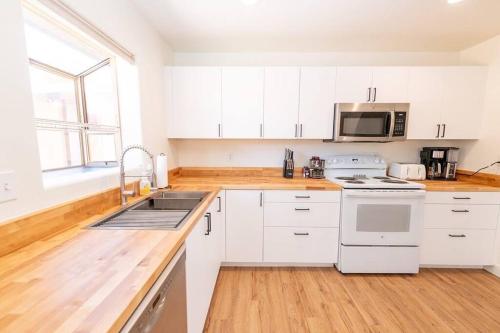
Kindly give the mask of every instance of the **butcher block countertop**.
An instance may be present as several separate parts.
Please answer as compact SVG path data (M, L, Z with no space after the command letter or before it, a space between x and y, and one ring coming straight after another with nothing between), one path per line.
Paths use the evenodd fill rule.
M115 206L89 218L77 221L70 228L38 240L0 258L0 332L116 332L120 330L160 274L181 246L191 230L206 210L220 189L274 189L297 190L340 190L340 187L328 181L298 178L287 179L271 174L246 174L227 176L171 176L170 181L173 190L201 190L211 192L179 231L153 230L90 230L85 227L122 207ZM136 202L141 198L133 198L131 204Z
M450 181L424 180L426 181L418 181L418 182L426 185L426 190L429 191L455 192L495 192L500 191L500 187L493 186L485 184L477 183L464 180Z
M71 228L56 235L38 241L0 258L0 332L116 332L121 329L147 292L181 246L190 231L216 196L217 192L211 192L207 197L178 231L154 230L90 230L85 227L105 216L122 208L117 206L100 215L96 215L79 223Z

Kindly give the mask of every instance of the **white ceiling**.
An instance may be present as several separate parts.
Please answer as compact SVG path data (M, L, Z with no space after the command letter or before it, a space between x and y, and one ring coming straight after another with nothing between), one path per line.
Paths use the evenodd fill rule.
M186 52L291 51L305 52L332 51L458 51L500 34L500 0L465 0L460 4L449 5L446 0L260 0L253 6L244 5L241 0L133 0L137 6L159 31L175 51Z

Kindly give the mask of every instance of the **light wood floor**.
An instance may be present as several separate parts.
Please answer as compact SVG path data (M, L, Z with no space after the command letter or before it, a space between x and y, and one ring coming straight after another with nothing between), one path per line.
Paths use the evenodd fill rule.
M342 275L333 268L225 268L220 272L205 329L209 332L368 332L500 332L500 279L482 270L435 269L423 269L419 275Z

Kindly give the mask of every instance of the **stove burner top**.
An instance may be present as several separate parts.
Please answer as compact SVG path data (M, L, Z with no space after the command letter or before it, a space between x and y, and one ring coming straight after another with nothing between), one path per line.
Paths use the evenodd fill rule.
M364 181L358 180L349 180L347 181L346 182L346 183L355 184L364 184Z
M335 177L336 179L343 180L351 181L355 181L355 178L353 177Z
M373 177L373 179L388 180L390 179L390 177L384 176L375 176L377 177Z
M388 179L387 180L383 180L381 181L385 183L400 184L407 184L408 182L402 180Z

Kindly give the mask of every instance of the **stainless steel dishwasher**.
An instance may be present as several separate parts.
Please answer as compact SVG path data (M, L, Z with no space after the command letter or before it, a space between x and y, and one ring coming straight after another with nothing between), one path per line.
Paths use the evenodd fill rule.
M121 332L145 332L180 333L187 332L186 284L185 261L186 257L184 244L179 250L171 261L161 274L122 329Z

